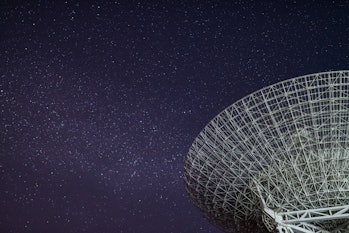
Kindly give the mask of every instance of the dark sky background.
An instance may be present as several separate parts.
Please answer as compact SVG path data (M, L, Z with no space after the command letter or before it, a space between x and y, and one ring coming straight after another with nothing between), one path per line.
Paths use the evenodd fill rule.
M183 162L190 145L203 127L223 109L248 93L279 81L306 74L332 70L347 69L349 64L349 2L313 0L301 1L207 1L203 0L143 1L27 1L2 1L0 3L0 136L0 232L9 233L96 233L134 232L151 233L218 233L222 231L209 223L191 203L186 193L183 180Z

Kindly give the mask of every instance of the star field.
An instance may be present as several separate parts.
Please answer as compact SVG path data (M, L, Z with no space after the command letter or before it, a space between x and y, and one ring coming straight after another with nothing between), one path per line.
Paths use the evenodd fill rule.
M204 126L223 109L245 95L270 84L300 75L331 70L347 69L349 64L349 4L345 1L98 1L33 1L23 2L1 1L0 9L0 232L17 233L58 232L100 232L104 233L121 232L170 232L177 233L208 232L215 233L222 232L203 217L190 201L186 193L182 176L185 156L193 140Z

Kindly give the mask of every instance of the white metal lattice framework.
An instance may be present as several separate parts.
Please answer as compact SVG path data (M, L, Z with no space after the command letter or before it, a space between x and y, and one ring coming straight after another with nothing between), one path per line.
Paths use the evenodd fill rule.
M206 216L228 230L236 227L242 223L263 220L265 226L269 231L290 232L348 232L349 218L349 71L334 71L303 76L284 81L257 91L234 103L213 119L203 130L192 144L185 162L185 179L187 190L195 205L201 209Z

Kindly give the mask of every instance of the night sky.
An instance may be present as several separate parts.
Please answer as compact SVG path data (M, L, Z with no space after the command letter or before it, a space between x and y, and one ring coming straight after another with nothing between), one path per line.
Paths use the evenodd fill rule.
M169 233L222 232L203 217L187 196L183 179L183 165L187 151L197 135L212 118L229 105L249 93L279 81L306 74L332 70L349 69L349 3L345 1L222 1L186 0L160 1L27 1L0 1L0 7L0 231L6 233L96 233Z

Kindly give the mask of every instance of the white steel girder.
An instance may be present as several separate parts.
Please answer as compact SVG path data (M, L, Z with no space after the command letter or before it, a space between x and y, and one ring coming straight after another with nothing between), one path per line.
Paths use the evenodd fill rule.
M273 225L275 225L275 228L281 233L349 233L349 229L345 228L349 225L349 205L345 205L333 207L322 208L282 212L273 210L267 207L261 191L261 187L254 181L255 186L259 195L263 210L265 214L263 220L265 224L269 231L272 231ZM320 223L324 221L339 220L342 219L348 219L348 221L335 229L331 231L325 230L318 226L314 225L316 223Z
M345 228L349 225L349 205L333 207L315 209L301 210L299 211L281 212L278 213L264 206L264 212L271 218L273 218L277 226L276 227L280 233L299 233L297 232L306 233L342 233L349 232L349 229ZM331 231L325 230L312 224L319 223L323 221L339 220L340 219L348 219L348 222L337 228Z
M322 221L338 219L349 219L349 205L344 206L332 207L325 208L306 210L298 211L286 212L280 213L281 217L284 219L283 222L286 223L313 222L316 221Z

